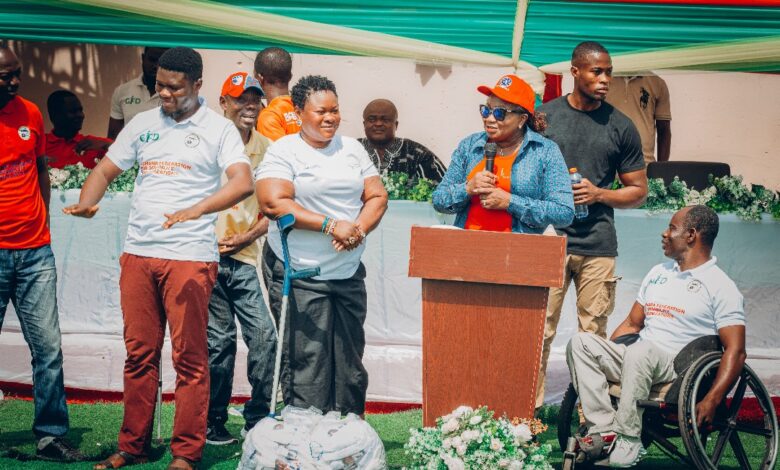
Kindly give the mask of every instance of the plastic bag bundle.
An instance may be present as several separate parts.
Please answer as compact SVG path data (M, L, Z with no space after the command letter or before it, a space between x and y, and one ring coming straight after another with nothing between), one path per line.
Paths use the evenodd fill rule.
M281 421L271 418L262 419L248 434L244 442L242 458L237 470L296 470L300 469L325 470L382 470L386 468L384 447L377 434L369 424L352 413L343 419L338 412L332 412L323 416L318 410L311 408L307 410L288 406L281 413Z

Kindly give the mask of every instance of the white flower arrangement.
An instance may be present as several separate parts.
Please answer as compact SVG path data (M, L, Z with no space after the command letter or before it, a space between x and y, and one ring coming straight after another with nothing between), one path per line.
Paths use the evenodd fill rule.
M547 427L538 420L509 419L505 417L496 419L493 412L484 406L476 409L461 406L449 414L438 418L435 427L418 429L412 429L410 438L405 448L413 463L409 468L413 470L471 470L492 468L511 469L553 469L548 461L551 445L534 443L534 436L545 431Z

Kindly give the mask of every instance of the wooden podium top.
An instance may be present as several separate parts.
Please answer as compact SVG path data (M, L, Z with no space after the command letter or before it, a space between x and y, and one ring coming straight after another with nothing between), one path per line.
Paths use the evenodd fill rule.
M564 279L563 269L566 252L566 237L499 232L448 229L413 226L411 236L409 276L429 279L544 287L562 287Z

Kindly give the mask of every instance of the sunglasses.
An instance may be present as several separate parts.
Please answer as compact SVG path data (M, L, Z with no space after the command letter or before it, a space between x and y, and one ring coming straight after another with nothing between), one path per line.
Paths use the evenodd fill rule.
M491 108L483 104L479 106L480 114L483 119L486 119L492 114L497 121L503 121L506 117L508 113L525 114L525 112L521 110L511 110L501 107Z

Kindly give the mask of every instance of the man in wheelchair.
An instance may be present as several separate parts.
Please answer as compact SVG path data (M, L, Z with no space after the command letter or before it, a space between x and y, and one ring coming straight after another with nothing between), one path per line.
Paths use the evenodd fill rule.
M674 381L676 377L674 358L687 344L702 336L717 335L725 349L712 386L696 407L697 426L703 426L712 422L717 407L740 374L746 358L743 298L733 281L716 265L717 259L710 254L719 228L718 216L711 208L699 205L684 208L674 214L667 229L662 233L662 247L665 255L673 260L653 267L644 279L629 315L615 330L609 341L589 333L578 333L567 345L567 360L573 384L579 396L588 436L580 441L580 445L604 444L609 454L607 464L613 467L629 467L638 463L646 451L640 439L642 428L642 410L637 407L637 400L648 400L652 385ZM616 411L609 396L609 383L620 383L620 398ZM639 333L639 340L628 346L613 341L620 336Z

